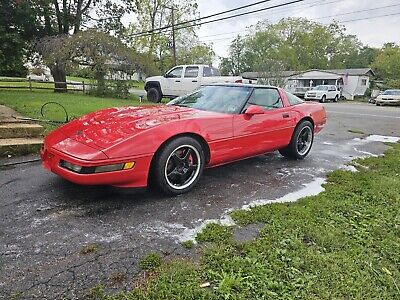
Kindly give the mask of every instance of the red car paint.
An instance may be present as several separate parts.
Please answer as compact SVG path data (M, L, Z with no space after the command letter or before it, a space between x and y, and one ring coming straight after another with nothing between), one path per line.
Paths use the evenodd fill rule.
M202 139L208 148L208 159L206 167L211 167L285 148L289 143L294 130L299 121L305 118L311 119L314 124L314 133L318 133L324 126L326 122L326 115L324 107L317 103L304 103L291 106L284 91L279 89L284 107L271 110L266 110L264 114L250 116L243 114L229 114L205 111L175 106L156 106L109 108L89 114L73 121L55 130L46 137L41 154L44 167L50 171L72 182L88 185L103 184L125 187L143 187L147 186L150 167L152 159L157 150L168 140L176 136L185 134L194 135ZM92 167L118 163L135 161L134 169L92 174L80 174L66 169L60 166L60 159L84 167Z

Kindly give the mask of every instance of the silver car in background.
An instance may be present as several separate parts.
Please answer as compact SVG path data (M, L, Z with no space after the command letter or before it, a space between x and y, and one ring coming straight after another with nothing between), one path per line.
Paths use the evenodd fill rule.
M379 95L376 99L376 105L380 106L381 105L400 105L400 89L392 89L384 91L381 95Z

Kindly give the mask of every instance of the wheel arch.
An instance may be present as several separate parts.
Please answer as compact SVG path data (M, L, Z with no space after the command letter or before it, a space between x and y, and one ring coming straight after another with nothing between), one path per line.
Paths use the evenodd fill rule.
M162 91L160 82L156 81L148 81L150 82L146 82L144 89L147 91L151 88L157 88L160 92L162 95Z
M304 117L300 119L297 123L295 128L293 132L295 131L295 130L302 122L307 121L311 122L311 123L313 127L313 131L315 127L315 123L311 116L304 116Z
M205 165L207 165L210 160L211 156L211 153L210 148L207 142L204 138L204 137L199 134L192 132L184 132L186 133L181 133L174 135L170 137L161 144L157 149L153 156L150 164L148 180L149 181L152 176L151 176L153 168L154 168L154 164L158 155L167 144L171 141L180 137L191 137L198 141L200 144L204 152L205 158Z

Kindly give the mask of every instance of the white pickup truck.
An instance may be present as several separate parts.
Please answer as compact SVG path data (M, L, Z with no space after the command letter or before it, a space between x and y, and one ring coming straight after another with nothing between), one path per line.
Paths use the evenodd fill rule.
M147 93L147 99L152 102L160 102L162 98L174 98L183 95L200 88L200 86L215 83L237 83L242 82L242 77L230 77L220 76L219 69L205 65L180 65L171 69L163 76L156 76L147 78L145 84L145 89Z

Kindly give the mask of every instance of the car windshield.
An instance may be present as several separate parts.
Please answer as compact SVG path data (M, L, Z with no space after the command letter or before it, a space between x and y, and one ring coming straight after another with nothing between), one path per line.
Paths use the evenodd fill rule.
M234 114L235 113L239 113L248 97L252 89L251 87L241 86L233 87L235 86L204 86L199 90L191 94L179 97L169 102L167 105L173 105L185 107L189 107L201 110Z
M400 96L400 90L387 90L382 94L385 95L391 95Z
M321 86L317 86L312 89L313 90L317 90L318 91L319 90L324 91L328 90L328 86L324 86L320 85Z

